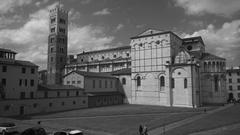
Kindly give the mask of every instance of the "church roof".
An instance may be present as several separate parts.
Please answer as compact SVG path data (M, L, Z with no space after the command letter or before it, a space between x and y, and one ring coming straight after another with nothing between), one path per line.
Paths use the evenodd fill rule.
M132 39L136 39L146 37L154 36L164 34L170 33L174 35L180 39L181 39L181 38L171 31L164 31L153 29L149 28L151 29L148 29L141 33L133 37L130 38Z
M181 40L183 41L182 44L185 45L201 42L204 46L205 45L201 37L202 36L196 36L198 37L195 37L185 38Z
M205 60L216 60L214 59L222 60L226 60L223 58L209 53L203 53L202 59Z
M103 52L114 51L124 49L131 49L131 46L123 46L121 47L111 48L99 50L84 52L83 52L79 54L76 55L82 55L96 53Z
M64 76L65 77L74 72L80 75L87 77L93 77L108 78L117 78L113 76L109 73L105 73L99 72L101 73L97 72L92 72L78 71L74 70L76 71L73 71L69 73Z
M16 52L9 49L1 48L0 47L0 52L4 52L17 54L16 53Z
M43 91L49 91L64 90L84 90L84 89L70 85L54 85L56 84L52 85L46 85L40 84L42 85L38 85L38 90Z
M131 75L131 68L125 68L123 69L114 71L110 74L115 75Z

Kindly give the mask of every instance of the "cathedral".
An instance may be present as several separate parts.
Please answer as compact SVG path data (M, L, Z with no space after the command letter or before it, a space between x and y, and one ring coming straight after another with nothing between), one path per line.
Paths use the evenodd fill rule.
M170 106L197 107L206 104L212 104L225 103L227 96L225 71L226 65L225 59L206 52L203 39L199 37L181 38L172 31L162 31L154 29L148 29L137 35L130 38L130 44L122 47L91 51L85 52L81 52L74 57L73 55L67 55L68 13L59 7L50 11L50 25L49 23L50 32L48 42L48 57L47 80L47 84L71 85L85 89L84 84L95 88L91 90L97 92L96 86L96 79L91 79L97 77L101 92L104 92L102 84L107 88L113 88L113 82L118 91L124 95L124 102L131 104L140 104L155 105ZM109 79L104 81L99 80L100 77ZM118 83L111 79L118 79Z

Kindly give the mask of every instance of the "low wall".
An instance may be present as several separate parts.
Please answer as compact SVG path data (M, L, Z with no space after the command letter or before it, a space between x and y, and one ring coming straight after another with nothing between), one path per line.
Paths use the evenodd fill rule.
M5 100L0 100L0 116L10 116L23 115L30 114L43 113L61 111L74 109L87 108L88 106L88 97L86 96L80 96L76 97L70 97L50 98L45 98L33 99Z

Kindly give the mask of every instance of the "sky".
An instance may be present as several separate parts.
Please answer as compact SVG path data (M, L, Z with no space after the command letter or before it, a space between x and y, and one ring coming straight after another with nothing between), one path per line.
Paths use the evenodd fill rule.
M227 59L227 66L240 66L240 0L61 0L61 6L70 12L69 13L68 54L77 54L86 51L109 48L129 45L131 37L135 36L150 28L165 31L172 31L182 38L196 36L202 36L206 47L206 51ZM18 52L17 59L22 60L28 60L33 62L40 66L39 69L45 69L47 62L47 48L49 29L48 20L49 22L49 9L53 8L58 4L58 0L0 0L0 47L11 49Z

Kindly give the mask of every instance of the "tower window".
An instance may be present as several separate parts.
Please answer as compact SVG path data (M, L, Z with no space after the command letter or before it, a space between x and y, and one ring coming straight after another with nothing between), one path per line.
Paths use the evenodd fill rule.
M128 58L130 56L128 52L126 55Z
M102 56L102 59L104 59L104 56Z
M53 28L51 28L51 33L55 32L55 27Z
M60 18L59 22L63 24L66 24L66 21L64 19Z
M54 50L53 46L50 50L51 53L53 53L53 48Z
M50 39L50 43L53 43L55 39L56 38L52 37Z
M60 62L63 62L63 58L61 56L60 58Z
M114 59L115 58L118 56L114 55Z
M65 33L65 29L61 28L59 28L59 31L63 33Z
M51 23L55 23L56 22L56 18L51 18Z
M51 62L53 62L53 57L51 57Z

